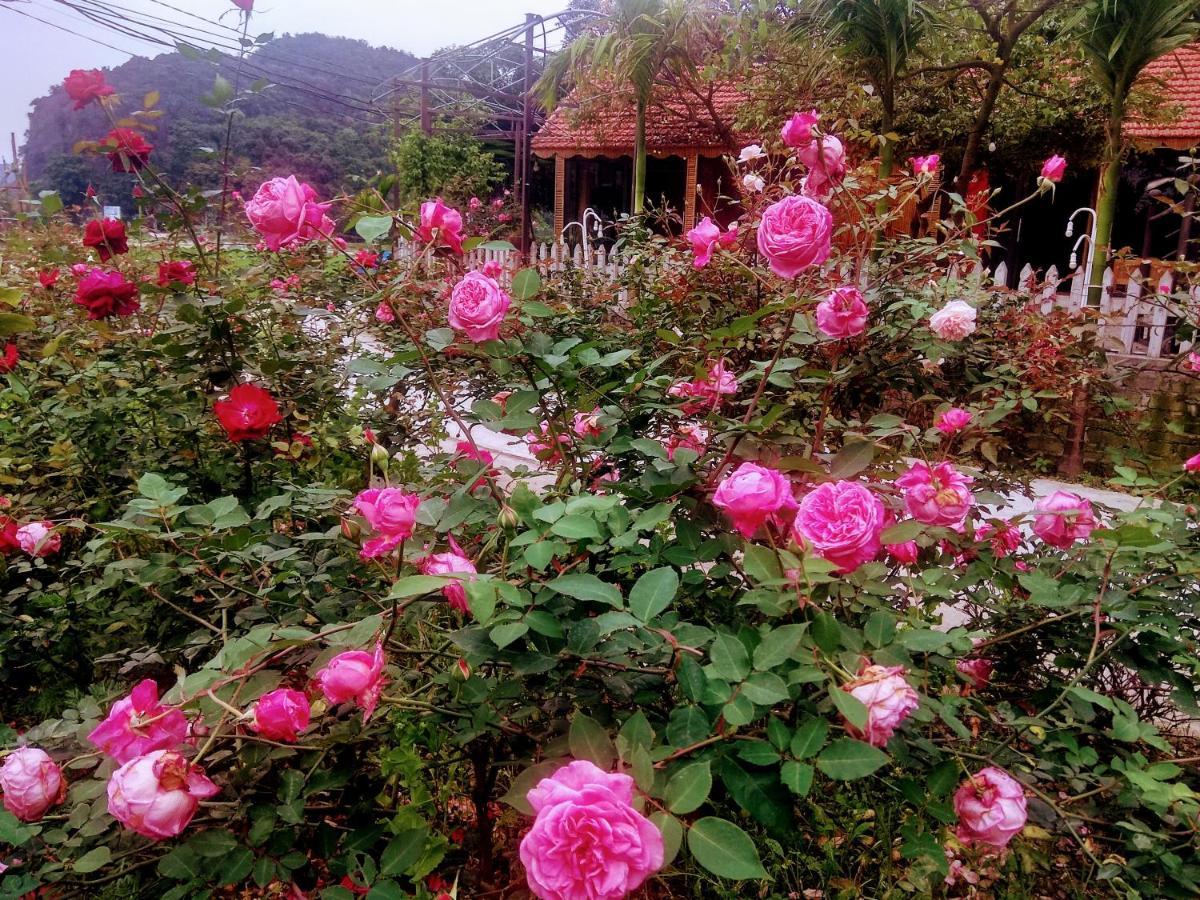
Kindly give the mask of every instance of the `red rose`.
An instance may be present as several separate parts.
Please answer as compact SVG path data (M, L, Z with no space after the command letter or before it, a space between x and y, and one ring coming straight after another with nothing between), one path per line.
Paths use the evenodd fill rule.
M74 110L81 110L93 101L115 93L115 89L106 82L104 74L99 70L85 70L75 69L64 79L63 86L70 99L74 101Z
M18 521L6 515L0 515L0 555L6 555L11 552L19 550L20 548L17 538L17 532L20 526Z
M60 275L59 269L49 269L39 272L38 277L39 282L43 288L48 289L58 282Z
M167 287L173 284L190 285L194 283L196 278L194 266L190 261L172 261L159 264L157 284L162 287Z
M12 371L17 365L19 361L19 355L15 343L9 342L6 346L4 354L0 359L0 373L7 373Z
M100 319L114 316L127 316L140 309L137 284L127 280L120 272L93 267L79 282L73 302L87 309L89 319Z
M82 244L86 247L95 248L102 262L107 261L115 254L123 254L128 252L128 246L124 223L118 219L106 218L102 220L92 220L87 223Z
M107 154L114 172L134 172L141 169L148 161L153 145L147 142L140 132L129 128L115 128L109 132L102 143L109 148Z
M228 399L215 401L214 412L231 441L235 442L263 438L273 426L283 420L276 401L268 391L254 384L239 384L231 390Z

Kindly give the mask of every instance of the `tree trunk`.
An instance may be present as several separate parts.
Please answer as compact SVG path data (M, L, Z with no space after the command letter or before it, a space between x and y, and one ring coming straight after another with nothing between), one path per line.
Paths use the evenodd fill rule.
M639 97L637 101L636 122L632 211L634 215L640 215L644 209L644 205L646 173L646 121L647 103L644 98Z
M879 177L881 182L886 183L894 171L894 159L895 149L893 141L887 136L892 133L894 126L894 86L881 86L880 91L882 104L881 129L883 140L880 151ZM881 197L876 206L876 213L879 217L887 214L889 205L887 197Z
M1113 99L1104 156L1101 166L1096 208L1096 240L1092 252L1092 263L1087 304L1092 307L1100 307L1104 273L1111 253L1111 243L1117 203L1122 146L1121 132L1125 101L1123 95Z
M985 93L966 143L958 177L955 183L955 190L961 196L965 197L968 183L978 162L983 137L986 131L1003 85L1003 77L1009 63L1007 55L1001 55L989 67L989 80Z

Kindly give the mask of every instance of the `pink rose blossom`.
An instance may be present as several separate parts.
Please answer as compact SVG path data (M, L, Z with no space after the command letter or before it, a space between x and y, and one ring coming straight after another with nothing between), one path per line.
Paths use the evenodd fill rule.
M816 321L819 330L828 337L835 339L843 339L857 336L864 331L869 312L868 307L860 291L854 286L843 286L834 290L819 303L816 309Z
M119 763L126 763L135 758L159 750L171 749L183 741L188 731L188 720L179 709L158 703L158 686L153 679L144 679L125 697L114 703L105 719L87 736L90 742Z
M889 544L884 546L887 555L897 562L904 565L912 565L916 563L919 557L920 549L915 539L897 544Z
M450 551L427 556L417 562L419 571L426 575L468 574L467 580L473 582L477 570L475 564L469 559L451 535L448 539ZM461 582L456 581L443 587L442 592L448 601L451 608L466 613L470 611L469 605L464 586Z
M709 431L702 426L684 424L679 426L675 434L670 437L666 445L666 449L669 460L674 461L676 452L681 449L692 450L699 456L704 454L709 438Z
M967 428L973 420L973 414L966 410L953 406L936 417L934 424L936 429L946 435L953 435Z
M793 538L801 547L810 547L818 556L835 564L842 575L852 572L865 563L876 559L881 550L880 536L886 525L886 513L882 503L868 488L856 482L844 480L820 485L802 498L793 523Z
M696 226L688 231L685 236L690 243L694 254L693 266L697 269L704 268L711 260L713 254L718 245L727 247L736 242L737 234L737 228L736 223L723 233L710 217L704 216Z
M1191 473L1200 472L1200 452L1185 461L1183 465L1184 470Z
M1090 502L1076 494L1065 491L1057 491L1038 500L1034 506L1033 531L1046 543L1061 550L1069 549L1076 541L1086 541L1097 524Z
M398 488L387 487L367 489L357 494L352 505L367 522L376 536L363 544L360 555L364 559L370 559L390 552L403 540L411 536L415 527L416 514L422 500L418 495L405 493Z
M781 278L794 278L809 268L823 263L829 257L834 220L828 209L820 203L810 198L792 195L784 198L766 208L762 215L757 234L757 248L768 260L771 270Z
M1200 352L1190 351L1184 363L1184 368L1194 372L1200 373Z
M765 180L760 175L753 173L748 173L742 176L741 182L742 188L747 194L758 193L762 192L765 188L766 184Z
M468 202L468 209L471 211L477 211L483 206L482 201L476 196L472 196Z
M990 541L993 554L998 558L1006 557L1018 549L1022 540L1020 530L1008 523L1001 523L996 526L989 524L982 524L975 531L976 541Z
M668 392L669 397L692 398L681 407L684 413L690 415L715 409L720 403L723 396L735 394L738 388L736 376L727 370L723 360L716 360L710 364L706 375L688 382L680 382L672 385Z
M245 204L244 208L251 225L271 251L294 247L325 236L332 236L335 226L326 214L331 204L318 202L316 192L310 185L301 182L293 175L286 178L273 178L261 185L252 199Z
M52 807L66 799L66 785L60 769L45 751L31 747L20 747L7 755L0 769L0 789L3 806L18 819L24 822L37 821Z
M364 723L369 720L376 707L386 680L384 669L385 662L382 642L378 642L373 653L359 650L343 652L335 656L316 674L315 679L328 703L335 705L347 702L353 702L362 709Z
M822 193L841 182L846 174L845 148L839 138L832 135L822 135L797 149L797 158L808 168L810 180L815 179L821 186Z
M255 731L267 739L290 743L296 741L299 733L309 727L311 711L309 700L303 692L285 688L280 688L267 693L260 697L254 707L252 725Z
M554 432L547 421L543 420L540 424L538 430L527 432L524 438L530 451L538 460L550 464L555 464L562 460L562 448L572 446L572 440L569 434L558 432L556 441Z
M796 112L785 124L781 130L781 138L786 146L795 148L807 145L814 137L813 131L819 120L819 114L815 109L808 112Z
M740 149L738 162L743 164L755 161L767 155L760 144L750 144Z
M158 750L125 762L111 777L107 788L109 813L126 827L148 838L159 840L175 837L186 828L195 814L199 801L215 795L220 791L200 767L191 765L181 754L168 750Z
M956 661L956 669L968 682L972 688L977 689L984 687L989 683L994 667L993 661L989 659L980 657L969 658Z
M533 826L520 843L520 856L531 892L541 900L620 900L636 890L664 864L663 836L655 825L632 806L634 779L626 774L605 773L589 761L576 760L561 768L528 792L527 799L537 815Z
M498 339L500 326L511 303L511 299L495 280L480 272L469 272L453 287L449 307L449 324L455 329L466 332L469 339L475 343Z
M414 236L423 244L446 245L454 254L461 254L463 237L462 230L463 224L461 214L455 209L446 205L440 198L422 203L420 210L420 221Z
M961 525L975 500L968 486L974 479L957 471L950 462L937 463L932 469L922 460L911 464L909 469L895 481L896 486L903 490L906 508L909 514L915 519L926 524L954 528Z
M960 300L952 300L930 317L930 328L942 339L952 341L959 341L964 339L976 330L977 310L964 301Z
M495 280L499 280L503 272L503 265L497 260L487 260L484 264L481 270L482 274Z
M935 174L940 164L940 154L928 154L930 155L913 157L910 160L910 165L913 171L914 175L931 175Z
M766 521L771 520L778 524L796 509L791 483L781 472L746 461L741 464L735 471L721 482L713 496L713 505L723 510L735 527L746 539L750 539Z
M581 438L596 438L603 434L604 428L599 424L598 420L601 414L599 408L595 408L591 413L574 413L572 431Z
M847 733L876 747L884 747L897 729L919 705L919 696L904 678L905 668L901 666L889 667L871 664L864 667L855 679L841 687L867 707L868 717L865 732L846 722Z
M1047 181L1056 184L1061 182L1067 167L1067 161L1064 157L1057 155L1053 155L1045 161L1041 170L1041 177Z
M964 846L979 843L999 849L1003 848L1024 828L1027 817L1025 792L1023 786L1005 771L996 767L986 767L963 782L955 793L953 803L959 822L955 835Z
M33 557L47 557L57 552L61 546L62 535L53 530L53 524L49 522L34 522L23 525L17 529L15 537L21 550Z
M384 324L389 324L395 322L395 315L390 304L384 300L378 304L374 314L376 320Z

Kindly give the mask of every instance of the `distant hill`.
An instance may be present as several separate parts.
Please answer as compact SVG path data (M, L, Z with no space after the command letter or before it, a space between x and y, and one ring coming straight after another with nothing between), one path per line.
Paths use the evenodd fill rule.
M258 81L261 89L243 99L233 132L234 184L246 191L273 175L294 173L313 184L325 198L354 189L386 165L387 130L366 109L380 82L414 64L415 56L394 49L372 47L362 41L316 34L303 34L270 39L251 53L241 81L245 87ZM173 183L210 189L218 186L219 160L216 152L224 136L224 117L200 101L211 92L217 73L233 82L235 64L171 52L153 58L137 57L105 73L122 98L122 110L139 109L147 92L159 91L157 130L147 138L156 146L152 158ZM76 112L60 84L33 103L24 151L30 180L36 187L58 189L68 204L80 202L88 184L93 184L106 202L128 205L131 177L111 173L103 160L79 158L71 150L78 141L100 139L110 128L104 113L95 106Z

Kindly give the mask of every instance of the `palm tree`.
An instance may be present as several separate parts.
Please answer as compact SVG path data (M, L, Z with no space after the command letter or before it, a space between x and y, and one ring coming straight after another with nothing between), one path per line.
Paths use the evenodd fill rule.
M535 87L535 93L549 112L557 104L562 86L568 75L587 75L632 87L636 105L636 119L632 208L634 214L640 214L644 207L646 163L646 116L655 84L668 69L680 72L694 69L690 52L691 30L698 6L688 0L613 0L611 10L594 29L577 37L568 47L551 59Z
M1130 93L1139 75L1151 61L1192 41L1200 32L1195 16L1200 7L1200 0L1091 0L1082 12L1079 25L1082 44L1094 78L1105 94L1109 107L1096 210L1096 245L1094 249L1088 302L1090 306L1099 306L1103 274L1108 261L1116 208L1121 156L1124 149L1122 129Z

